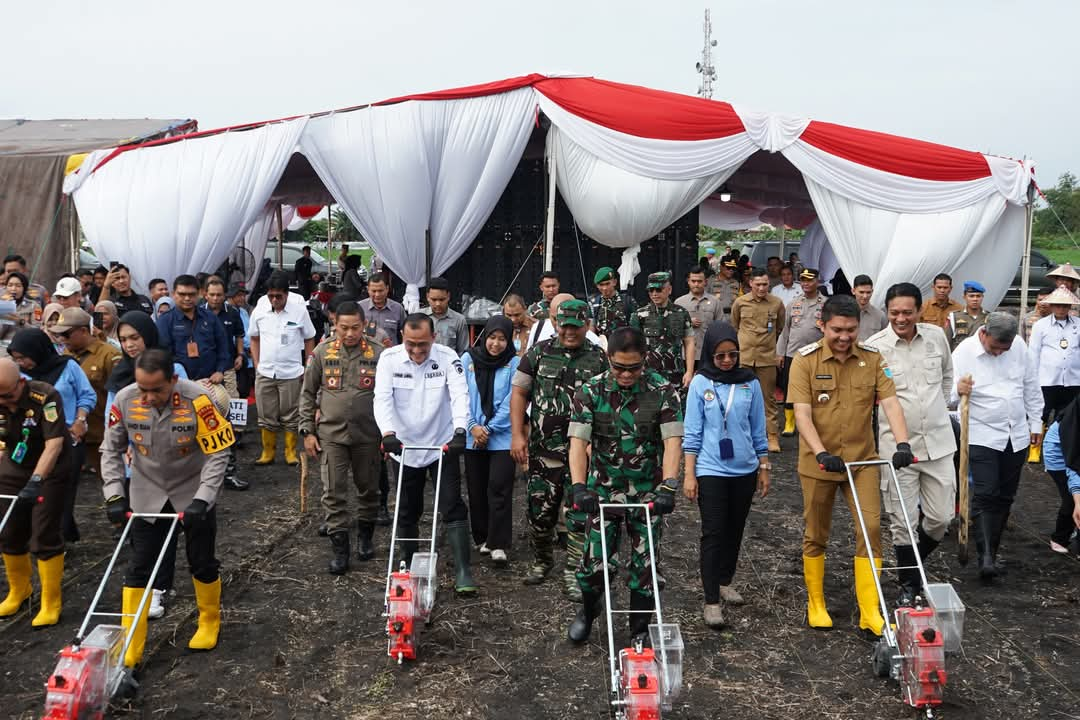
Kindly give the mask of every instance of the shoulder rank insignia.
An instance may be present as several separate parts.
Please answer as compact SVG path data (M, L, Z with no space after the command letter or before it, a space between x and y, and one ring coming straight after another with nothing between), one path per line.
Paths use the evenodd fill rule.
M859 342L857 344L859 348L866 351L875 353L879 353L879 350L875 347L871 345L865 343Z
M821 348L821 344L820 340L815 342L804 346L798 350L799 354L803 356L806 356Z
M35 391L30 391L30 398L34 401L40 404L44 404L46 400L45 394Z

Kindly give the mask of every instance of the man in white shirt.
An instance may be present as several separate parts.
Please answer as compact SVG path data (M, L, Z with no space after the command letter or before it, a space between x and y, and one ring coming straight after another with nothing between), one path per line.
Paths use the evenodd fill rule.
M794 282L794 272L792 268L789 264L785 264L780 270L780 283L772 287L770 292L782 300L787 311L792 301L803 294L802 287Z
M441 513L446 524L446 537L452 551L456 568L455 589L458 594L476 594L477 588L470 571L470 533L467 508L462 498L458 458L465 449L468 412L468 390L460 358L448 347L435 343L434 324L430 316L415 312L405 318L402 343L384 351L378 360L374 396L374 417L381 433L383 451L398 457L403 465L401 505L396 509L404 559L408 564L417 547L425 481L430 475L434 483L440 454L438 450L408 450L412 446L427 447L447 446L448 456L442 464L441 487L435 511Z
M954 403L963 395L970 396L969 449L970 467L974 483L974 495L971 502L971 518L979 560L979 575L982 580L990 581L1000 573L995 560L1004 526L1017 490L1028 446L1041 442L1043 399L1034 364L1029 360L1027 348L1017 336L1017 319L1007 313L990 313L984 326L973 336L963 341L953 353L954 384L950 400Z
M302 296L289 292L289 275L282 271L276 271L270 277L265 298L261 298L251 316L249 323L251 354L256 376L255 391L263 451L254 464L267 465L274 462L278 432L285 432L285 460L288 465L298 465L297 445L299 414L299 401L304 371L304 362L313 350L315 331Z
M876 348L888 364L904 416L911 448L919 462L896 471L900 492L899 498L891 480L883 490L884 507L888 513L898 567L912 567L916 565L912 541L913 535L923 562L940 543L954 514L955 472L953 461L956 445L946 404L953 385L953 367L947 338L939 326L917 322L923 298L918 287L910 283L900 283L890 287L886 295L888 326L867 338L867 344ZM909 606L923 590L918 569L897 570L901 587L900 606ZM879 451L882 457L890 457L896 450L896 440L887 417L882 412L879 416ZM913 525L910 535L904 521L904 508Z
M1032 327L1029 345L1029 360L1034 366L1044 400L1043 423L1043 432L1053 416L1058 416L1080 391L1080 319L1071 315L1071 308L1080 303L1080 299L1065 287L1058 287L1044 299L1051 313L1035 322ZM1042 459L1037 445L1033 447L1028 458L1028 462L1038 462Z

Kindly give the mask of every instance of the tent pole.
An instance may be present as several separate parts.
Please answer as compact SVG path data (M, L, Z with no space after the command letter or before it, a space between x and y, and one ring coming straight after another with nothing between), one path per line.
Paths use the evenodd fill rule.
M551 271L553 267L554 229L555 225L556 181L556 156L553 151L548 157L548 201L545 234L544 265L544 271Z
M780 234L778 254L782 262L786 262L785 243L786 215L786 206L781 205L781 215Z
M283 225L283 218L282 203L277 203L277 219L279 228L277 250L277 258L278 270L283 269L283 234L284 230Z
M76 207L72 196L68 196L69 210L69 225L71 252L71 257L70 264L72 273L77 272L80 263L79 250L79 221Z
M327 229L327 250L326 255L329 259L333 244L332 239L332 215L331 204L326 206L328 216ZM334 274L329 270L330 265L328 261L328 274ZM328 276L327 280L329 280Z
M431 273L432 252L430 227L425 230L425 270L424 274L425 280L425 286L430 285Z
M1025 228L1024 249L1022 258L1021 277L1020 313L1021 323L1028 309L1029 285L1029 279L1031 263L1034 194L1035 188L1033 183L1029 183L1027 194L1027 204L1025 208Z

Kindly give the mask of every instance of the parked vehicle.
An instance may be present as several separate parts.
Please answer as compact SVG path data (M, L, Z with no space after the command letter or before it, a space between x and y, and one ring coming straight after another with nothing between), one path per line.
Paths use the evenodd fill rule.
M296 281L294 270L295 263L302 255L303 244L295 243L284 243L282 247L282 262L279 268L288 271L291 285L296 286ZM331 269L328 261L313 248L310 255L313 262L313 273L319 273L324 279L328 277ZM270 260L273 269L279 269L278 260L278 244L271 240L266 247L264 257Z
M1029 306L1033 303L1038 290L1051 284L1045 275L1057 265L1039 251L1033 250L1031 254L1031 260L1029 276ZM1004 306L1018 306L1020 302L1023 263L1022 258L1011 284L1000 304Z
M749 256L751 267L764 267L769 257L773 256L780 257L783 262L787 262L789 256L792 252L799 253L800 238L785 239L783 252L781 252L779 240L769 240L744 243L741 253Z

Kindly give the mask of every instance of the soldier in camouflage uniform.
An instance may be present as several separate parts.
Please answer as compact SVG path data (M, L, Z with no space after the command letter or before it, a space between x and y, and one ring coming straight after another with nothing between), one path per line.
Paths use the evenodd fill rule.
M557 275L554 272L546 271L540 275L539 287L541 294L541 299L528 307L527 314L535 320L545 320L549 315L549 311L550 303L554 296L559 293L560 283Z
M631 325L644 333L647 348L645 366L663 377L678 389L688 386L692 379L695 355L694 344L694 331L689 313L682 307L670 301L671 289L670 272L658 272L648 275L649 304L637 310Z
M541 584L554 565L554 529L569 486L567 429L569 425L573 393L584 382L607 369L607 361L601 349L586 339L585 333L589 315L587 304L580 300L566 300L560 304L557 316L558 336L538 343L530 348L522 359L514 376L511 403L512 436L511 455L515 462L528 465L528 500L527 515L530 526L534 561L524 582L528 585ZM567 534L567 558L563 587L571 598L578 598L578 585L574 575L580 559L583 545L584 516L568 509L566 514ZM531 402L531 415L526 425L526 409Z
M735 299L741 295L743 290L741 282L735 276L738 265L738 258L728 257L721 262L719 274L713 280L711 292L716 296L725 317L729 315Z
M599 291L588 299L592 314L595 334L607 338L616 328L630 326L632 317L637 309L636 304L629 293L618 291L616 272L610 267L605 266L597 270L594 276L594 283Z
M646 632L654 606L650 555L644 510L627 508L622 514L607 511L601 528L598 503L653 503L652 531L655 542L660 516L674 510L682 448L683 418L677 391L660 375L645 368L646 338L638 329L624 328L612 334L608 354L611 369L585 383L575 394L569 432L573 507L588 516L588 531L583 558L577 574L584 604L567 632L571 642L587 641L593 620L599 613L603 587L602 531L610 554L618 551L619 526L624 524L630 544L629 574L631 636L638 636ZM592 445L591 466L587 450ZM662 475L658 465L662 451Z

